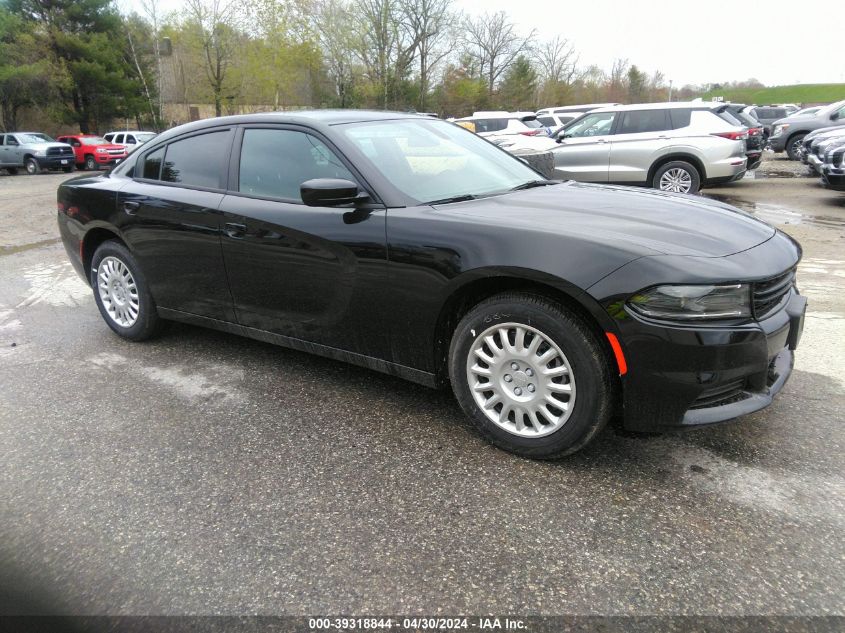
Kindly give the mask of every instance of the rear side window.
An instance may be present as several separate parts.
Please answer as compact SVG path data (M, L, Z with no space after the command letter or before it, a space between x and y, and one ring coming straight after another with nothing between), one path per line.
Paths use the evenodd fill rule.
M537 119L531 118L533 119L522 120L523 124L530 128L535 129L542 127L542 125Z
M657 110L629 111L623 113L620 125L615 134L645 133L649 132L664 131L670 128L670 124L666 110Z
M159 180L160 178L161 167L163 160L165 149L166 148L162 147L145 156L141 173L141 177L145 179Z
M161 173L161 180L191 186L209 188L221 188L220 180L228 147L230 131L226 130L199 135L171 143L167 146Z
M678 129L688 127L691 121L691 109L673 109L669 111L672 129Z
M477 133L500 131L506 129L508 123L508 119L479 119L473 121Z
M318 178L335 178L353 181L357 180L348 170L333 151L313 135L294 130L274 129L245 129L243 139L239 171L239 191L251 195L301 201L300 185L307 180Z

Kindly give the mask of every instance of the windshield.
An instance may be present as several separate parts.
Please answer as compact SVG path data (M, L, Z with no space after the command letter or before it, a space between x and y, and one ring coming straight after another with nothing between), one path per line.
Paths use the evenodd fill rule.
M21 143L27 144L34 143L52 142L55 140L50 137L44 134L38 133L27 133L23 134L18 134L17 137L19 138Z
M427 203L465 195L486 196L505 192L525 183L540 180L539 175L525 164L460 126L441 121L413 119L409 120L365 122L337 126L341 133L359 149L369 161L373 169L379 172L397 189L418 203Z
M106 145L111 144L103 138L99 137L83 137L79 139L83 145Z

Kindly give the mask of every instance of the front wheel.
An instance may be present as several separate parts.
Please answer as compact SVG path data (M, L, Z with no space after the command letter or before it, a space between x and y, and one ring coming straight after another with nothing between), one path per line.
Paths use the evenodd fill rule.
M150 293L144 276L133 256L123 244L111 240L105 242L98 247L93 256L90 278L99 311L109 327L121 337L136 341L144 340L155 336L161 329L162 321L158 315L155 303Z
M801 146L806 135L804 134L799 134L789 138L786 149L789 159L795 161L800 160L800 156Z
M97 169L97 164L95 158L90 155L86 157L84 165L86 170L92 171Z
M679 193L695 193L699 191L701 183L701 178L697 169L690 163L683 161L673 161L659 167L654 175L652 182L653 188L668 192Z
M8 173L13 176L18 174L19 171L17 167L8 167L6 168L5 168Z
M69 165L62 166L62 171L65 173L72 173L76 167L72 164L71 164Z
M530 458L553 459L573 453L587 444L603 427L611 414L614 385L613 371L597 337L576 315L557 303L541 296L524 293L505 293L491 298L479 304L462 319L455 332L450 346L449 371L453 391L462 409L486 439L502 449Z
M33 158L27 158L24 165L27 173L30 175L35 175L39 174L41 170L40 166L37 161Z

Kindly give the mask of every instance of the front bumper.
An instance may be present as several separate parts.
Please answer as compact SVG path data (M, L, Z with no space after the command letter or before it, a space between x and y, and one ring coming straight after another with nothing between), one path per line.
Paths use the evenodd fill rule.
M817 175L821 174L821 168L823 164L822 160L818 156L814 154L809 154L807 157L807 164L810 169L812 173Z
M66 155L64 156L36 156L34 157L41 169L59 169L74 165L75 161L75 157L72 155Z
M630 369L625 381L624 403L626 428L635 431L655 431L706 425L726 421L765 408L783 387L792 371L793 353L802 334L806 299L792 289L785 306L760 322L733 327L720 326L675 326L647 321L633 314L625 328L626 352Z
M777 153L785 152L787 137L782 134L777 135L779 136L769 136L768 141L770 149Z
M822 180L824 185L829 188L838 191L845 191L845 167L835 168L826 164L822 170Z

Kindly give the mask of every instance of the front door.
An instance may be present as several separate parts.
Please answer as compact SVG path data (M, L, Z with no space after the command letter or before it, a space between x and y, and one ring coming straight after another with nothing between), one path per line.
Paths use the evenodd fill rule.
M158 306L218 320L234 322L235 318L223 263L220 242L221 225L219 207L222 200L233 133L233 129L220 129L180 139L140 156L131 180L119 191L116 210L123 223L119 227L144 272Z
M243 128L241 148L230 175L230 192L221 203L224 224L223 255L239 323L243 326L369 356L389 358L389 337L384 321L386 274L385 210L379 208L363 209L305 206L300 198L300 184L313 178L340 178L364 184L326 141L303 129L282 126Z
M561 135L559 145L552 150L555 166L555 177L587 182L608 182L608 168L613 126L616 115L613 111L588 114L565 129Z

